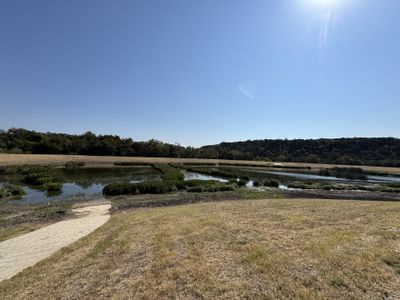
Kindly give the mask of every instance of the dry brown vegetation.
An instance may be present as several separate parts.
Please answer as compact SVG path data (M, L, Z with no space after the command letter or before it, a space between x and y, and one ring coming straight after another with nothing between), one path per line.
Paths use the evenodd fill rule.
M159 208L148 208L124 211L113 215L110 221L90 235L62 250L52 257L0 284L0 299L32 298L47 299L105 298L126 299L164 299L168 298L197 299L400 299L400 277L398 268L400 239L400 205L395 203L318 200L296 200L275 199L271 200L250 200L197 204Z
M71 211L71 203L57 203L49 204L27 205L6 205L0 202L0 242L7 239L32 231L72 216Z
M223 160L213 159L170 158L150 157L127 157L105 156L94 156L72 155L53 155L31 154L0 154L0 166L13 165L40 164L47 164L64 165L68 162L77 162L86 163L85 167L98 166L110 166L114 167L114 162L151 163L220 163L236 165L254 165L265 166L273 163L268 163L264 161ZM342 165L321 164L301 163L286 163L285 161L284 166L303 167L309 167L316 169L338 167L347 167ZM360 166L359 167L367 171L378 172L383 172L393 174L400 174L400 168L390 167Z

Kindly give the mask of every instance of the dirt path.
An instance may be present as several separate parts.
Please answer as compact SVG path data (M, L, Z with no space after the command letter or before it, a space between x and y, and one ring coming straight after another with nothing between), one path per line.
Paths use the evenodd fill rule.
M105 223L110 217L108 211L111 206L109 203L101 203L93 206L83 206L72 209L78 218L63 221L50 225L29 233L4 241L0 243L0 282L13 276L26 268L31 266L48 257L55 252L87 235Z

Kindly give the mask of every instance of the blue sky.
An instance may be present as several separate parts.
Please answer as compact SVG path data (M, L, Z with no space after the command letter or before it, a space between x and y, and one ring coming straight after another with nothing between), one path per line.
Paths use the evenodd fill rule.
M1 0L0 8L0 128L20 127L42 131L81 133L89 130L99 134L115 134L140 140L155 138L169 142L197 146L228 141L267 138L302 138L372 136L400 136L400 2L396 0L332 0L326 5L319 3L326 0L180 0L104 1L100 0L38 1Z

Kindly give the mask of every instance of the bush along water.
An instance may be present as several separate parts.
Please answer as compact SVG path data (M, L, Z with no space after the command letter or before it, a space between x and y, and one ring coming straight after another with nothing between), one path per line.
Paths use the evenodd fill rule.
M26 168L20 172L24 177L22 181L32 186L51 192L56 192L61 191L62 187L63 177L60 171L53 167L33 167L31 168Z
M367 174L363 169L359 168L344 168L334 167L336 168L325 169L321 169L319 173L319 175L324 176L328 176L353 180L366 180L368 179Z
M162 179L166 181L175 180L182 180L184 179L184 175L183 174L175 165L159 164L153 164L152 167L157 170L162 174Z
M153 164L152 167L161 173L162 181L152 181L140 183L114 183L106 185L103 190L103 194L107 196L111 196L131 194L156 194L167 193L180 190L186 190L189 192L214 192L231 191L240 186L244 186L248 183L249 179L246 175L242 177L238 180L236 175L217 170L209 170L207 169L199 171L182 165L174 164ZM180 169L197 172L205 174L228 178L231 180L226 183L222 183L216 180L184 180L184 176Z
M19 199L26 194L25 190L22 187L14 185L7 185L0 187L0 198L1 200L6 199Z
M193 192L197 189L201 192L209 190L221 191L234 189L235 185L221 183L217 181L211 180L190 180L186 181L180 180L170 180L168 181L151 181L140 183L112 183L105 186L103 190L103 194L107 196L125 195L132 194L159 194L172 192L180 190L186 190Z
M85 162L71 161L67 161L69 162L65 163L65 167L68 168L79 168L85 166Z

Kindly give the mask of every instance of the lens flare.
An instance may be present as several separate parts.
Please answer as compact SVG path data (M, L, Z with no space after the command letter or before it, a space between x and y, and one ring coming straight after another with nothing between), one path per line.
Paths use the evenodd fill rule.
M307 0L313 4L322 8L331 8L339 4L344 0Z

